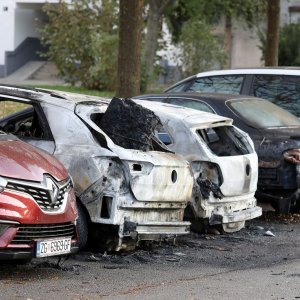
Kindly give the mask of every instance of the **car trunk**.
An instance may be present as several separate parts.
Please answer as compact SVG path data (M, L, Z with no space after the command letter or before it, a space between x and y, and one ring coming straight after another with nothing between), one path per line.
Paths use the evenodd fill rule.
M197 129L196 131L197 134L201 139L205 143L212 153L208 154L207 160L209 160L208 166L208 170L206 170L206 178L219 187L220 193L217 198L230 197L244 195L242 194L254 193L256 189L257 179L257 165L258 167L257 157L251 146L243 134L238 130L231 126L222 126L218 127ZM199 185L203 188L203 184L207 184L204 179L199 178L197 181Z

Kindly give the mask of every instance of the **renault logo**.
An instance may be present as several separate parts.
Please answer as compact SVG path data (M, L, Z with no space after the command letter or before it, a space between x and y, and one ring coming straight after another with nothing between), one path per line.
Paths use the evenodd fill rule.
M54 181L51 177L45 176L45 184L47 188L48 192L49 191L51 203L54 204L57 202L59 192L59 188L58 187Z

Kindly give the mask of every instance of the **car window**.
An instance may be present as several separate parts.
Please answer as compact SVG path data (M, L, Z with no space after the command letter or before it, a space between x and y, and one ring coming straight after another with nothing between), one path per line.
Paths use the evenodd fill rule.
M251 95L269 100L287 110L296 115L300 118L300 76L268 75L255 75L250 93Z
M243 99L241 100L237 100L227 101L226 104L249 125L256 128L284 127L295 126L300 126L300 121L297 117L285 110L279 107L268 101L261 99Z
M166 90L165 92L171 93L176 92L181 92L185 91L186 87L190 84L191 81L186 81L186 82L176 85L176 86Z
M7 133L11 133L19 137L30 138L44 138L44 133L40 124L39 116L32 105L14 101L5 100L0 102L0 129Z
M191 92L192 91L213 93L240 94L241 89L242 87L244 76L242 75L225 75L223 76L219 76L201 77L196 79L192 85L191 84L187 90L187 91Z
M170 135L165 129L166 128L160 128L157 132L156 134L159 140L166 145L169 145L173 143L172 139Z
M145 98L141 97L137 97L139 101L140 100L152 101L159 102L165 102L167 98L165 96L164 98L160 97L149 97Z
M169 103L172 104L180 106L194 109L202 111L211 113L215 113L211 107L207 104L201 101L192 100L184 98L169 98Z

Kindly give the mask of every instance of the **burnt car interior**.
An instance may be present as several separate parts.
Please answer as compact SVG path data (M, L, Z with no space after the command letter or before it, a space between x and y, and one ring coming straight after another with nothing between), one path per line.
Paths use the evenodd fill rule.
M29 104L25 104L20 102L12 101L6 100L8 101L1 101L0 118L0 129L7 133L13 134L21 138L29 138L42 139L46 137L45 131L41 121L41 119L37 110L33 105Z
M250 145L246 141L233 127L229 126L224 126L220 127L199 129L196 131L201 138L208 146L212 152L218 156L230 156L243 155L248 154L253 152Z
M108 107L105 113L95 113L91 114L91 120L111 138L115 144L127 149L133 149L145 151L155 151L172 152L155 136L155 132L161 128L161 123L159 118L150 110L136 103L130 99L125 99L113 98ZM103 144L102 135L96 136L101 146Z

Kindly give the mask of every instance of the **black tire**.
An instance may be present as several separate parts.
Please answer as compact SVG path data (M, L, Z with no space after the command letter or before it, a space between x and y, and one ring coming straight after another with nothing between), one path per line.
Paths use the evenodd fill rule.
M291 199L287 198L283 198L285 199L280 199L278 202L278 212L282 214L286 214L290 213L291 209Z
M80 251L81 250L86 246L86 245L88 238L88 224L87 215L86 211L84 207L79 200L77 203L78 217L76 225L77 233L77 245Z

